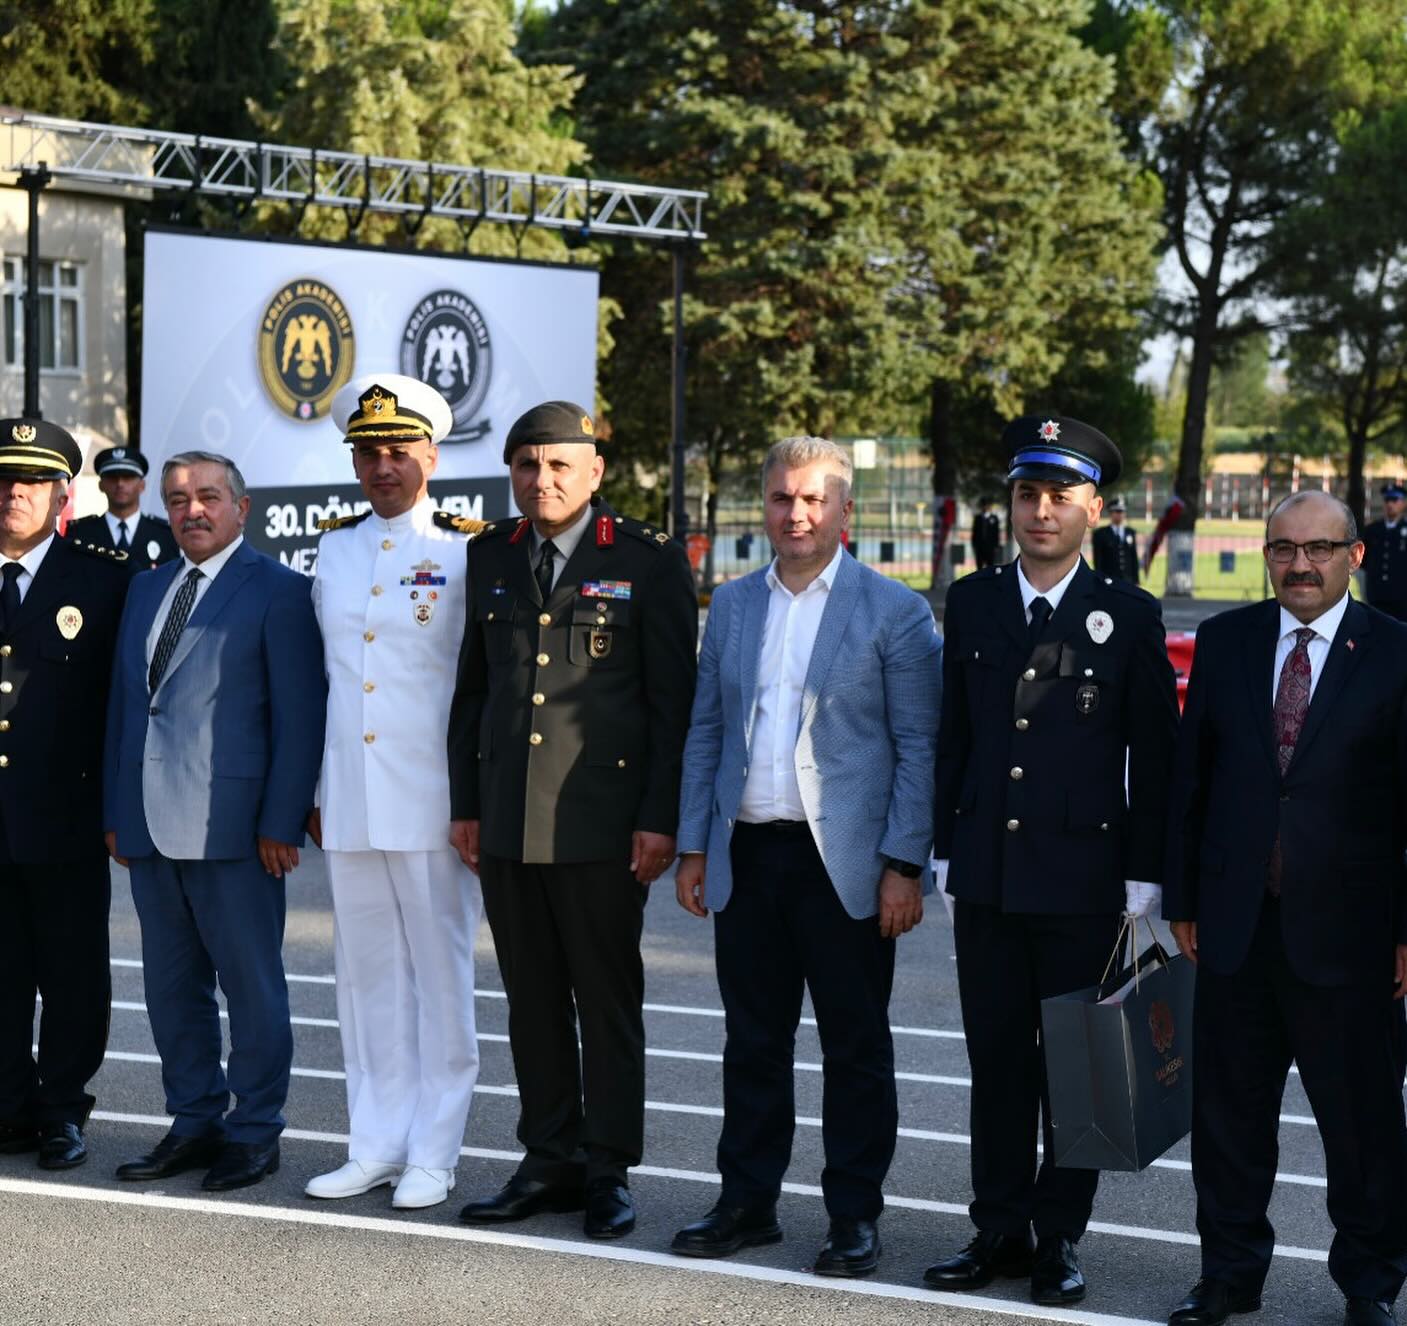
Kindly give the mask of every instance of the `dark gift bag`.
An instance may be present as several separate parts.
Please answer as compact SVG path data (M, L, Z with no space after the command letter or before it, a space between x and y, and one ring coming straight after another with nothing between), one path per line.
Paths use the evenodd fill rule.
M1126 918L1104 979L1099 985L1042 1000L1042 1029L1056 1164L1063 1167L1137 1171L1146 1167L1190 1131L1192 1104L1192 1030L1194 966L1179 954L1170 958L1157 940L1133 964L1123 966L1125 942L1134 946L1134 923Z

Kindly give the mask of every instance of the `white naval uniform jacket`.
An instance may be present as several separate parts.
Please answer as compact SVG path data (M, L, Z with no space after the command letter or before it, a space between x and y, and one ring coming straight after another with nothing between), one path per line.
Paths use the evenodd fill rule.
M325 851L430 851L447 849L450 814L446 735L465 616L466 534L434 524L435 501L427 497L410 511L387 522L373 513L357 524L327 531L320 540L313 599L323 638L329 686L326 738L318 798Z

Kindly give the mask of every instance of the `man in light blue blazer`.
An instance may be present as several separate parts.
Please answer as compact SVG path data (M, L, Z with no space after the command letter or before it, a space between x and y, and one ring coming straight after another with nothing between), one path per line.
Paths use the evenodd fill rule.
M699 918L714 910L717 973L726 1016L723 1127L718 1149L722 1196L707 1216L677 1233L672 1249L687 1256L716 1257L782 1238L775 1205L789 1160L794 1126L793 1048L804 988L810 988L825 1066L823 1189L831 1227L814 1269L834 1277L866 1275L878 1265L881 1186L896 1147L897 1103L888 1012L897 937L920 922L929 879L935 746L939 711L941 646L928 605L911 590L860 565L840 545L852 509L850 457L830 440L792 437L771 448L763 470L764 517L776 557L771 566L720 588L713 599L700 655L698 685L684 757L676 885L679 904Z
M327 686L308 580L253 549L242 538L250 501L234 462L212 453L188 452L169 458L162 471L162 494L182 557L133 579L119 631L105 745L104 818L108 851L130 869L133 898L141 923L146 1000L173 1127L151 1152L117 1168L124 1180L160 1179L197 1166L209 1166L202 1186L213 1192L246 1186L275 1171L293 1050L282 950L285 909L283 874L297 865L322 755ZM232 1034L228 1070L222 1069L217 980L227 999Z

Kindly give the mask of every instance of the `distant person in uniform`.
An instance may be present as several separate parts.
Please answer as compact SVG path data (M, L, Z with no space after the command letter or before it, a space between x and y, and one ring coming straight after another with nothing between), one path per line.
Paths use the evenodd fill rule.
M427 487L453 420L449 405L431 386L398 374L377 374L349 383L334 399L331 416L351 447L352 465L372 510L324 523L313 588L329 682L328 717L319 802L309 827L325 856L334 909L336 990L350 1123L347 1164L306 1184L309 1197L344 1198L394 1183L393 1207L422 1208L444 1201L453 1186L479 1064L474 1008L474 943L483 907L479 883L449 844L450 796L443 747L464 624L465 551L472 532L483 525L438 511Z
M639 941L648 886L674 861L682 753L694 689L699 606L684 549L657 528L617 515L596 494L604 472L592 418L576 404L554 400L527 411L510 429L503 454L521 518L493 522L469 544L465 634L448 726L452 841L479 877L509 1004L509 1033L519 1092L519 1139L527 1153L501 1192L466 1205L460 1217L473 1225L515 1221L542 1211L582 1210L587 1236L613 1239L635 1227L627 1171L642 1158L644 1105L643 973Z
M977 569L981 570L994 564L998 557L1002 543L1001 534L1001 519L995 508L997 504L991 497L983 497L974 516L971 535L973 551Z
M1139 582L1139 566L1136 534L1127 524L1127 507L1124 497L1118 496L1108 504L1109 523L1096 529L1092 539L1095 575L1131 582L1137 586Z
M952 895L959 990L971 1072L972 1241L960 1253L929 1268L924 1280L935 1288L970 1291L1000 1276L1030 1276L1030 1298L1039 1305L1072 1305L1086 1293L1075 1249L1090 1217L1099 1171L1056 1167L1047 1099L1039 1001L1098 983L1113 950L1121 913L1144 916L1157 907L1169 779L1178 718L1175 683L1156 599L1123 580L1095 575L1081 558L1082 541L1101 513L1100 486L1116 481L1123 463L1115 445L1099 431L1072 418L1016 419L1005 432L1018 560L953 582L946 600L943 703L936 758L935 850L941 881Z
M1407 490L1395 482L1384 485L1381 491L1384 517L1366 525L1362 535L1365 551L1362 565L1363 587L1369 604L1399 620L1407 621L1407 520L1403 519L1407 496Z
M82 1129L95 1102L86 1085L102 1065L107 1039L110 999L108 928L110 885L101 814L102 739L119 617L129 579L122 554L54 538L69 483L82 464L81 449L65 430L40 419L0 419L0 779L0 1154L37 1150L41 1169L70 1169L87 1159ZM32 1054L36 992L43 998L37 1064Z
M842 555L840 536L852 512L850 458L830 440L796 436L773 445L762 468L764 516L776 556L771 566L719 587L711 603L684 766L676 895L685 910L701 918L714 911L717 976L725 1012L724 1117L717 1157L723 1185L712 1211L674 1236L673 1251L696 1257L719 1257L782 1238L776 1207L796 1125L793 1052L804 992L810 989L825 1057L823 1194L831 1225L814 1267L818 1274L855 1278L879 1264L882 1185L896 1145L898 1112L889 1011L897 938L921 922L930 873L933 758L939 710L941 646L928 604L913 592Z
M104 514L85 516L69 523L66 534L68 538L127 553L126 567L131 575L153 568L179 557L179 550L167 520L140 512L140 504L149 464L142 452L131 447L114 447L101 452L94 461L100 489L108 500L108 509Z

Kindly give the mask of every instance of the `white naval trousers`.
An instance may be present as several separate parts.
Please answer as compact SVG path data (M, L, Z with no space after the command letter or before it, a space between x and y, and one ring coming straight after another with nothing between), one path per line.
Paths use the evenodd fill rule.
M345 1064L350 1131L349 1159L453 1170L457 1166L479 1064L474 1011L474 943L482 911L481 885L451 848L429 852L331 851L325 853L334 907L336 996Z

